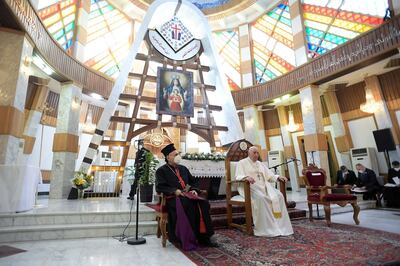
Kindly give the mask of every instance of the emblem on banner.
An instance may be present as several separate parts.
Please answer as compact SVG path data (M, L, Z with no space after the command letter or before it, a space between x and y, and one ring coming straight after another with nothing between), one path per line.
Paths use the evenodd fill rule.
M167 42L172 48L175 52L179 51L180 49L193 40L193 36L191 33L176 16L174 18L164 24L158 29L157 30L160 34Z

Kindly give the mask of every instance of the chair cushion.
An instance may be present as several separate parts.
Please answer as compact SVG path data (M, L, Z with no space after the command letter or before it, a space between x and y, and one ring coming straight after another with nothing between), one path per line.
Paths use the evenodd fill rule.
M323 172L313 172L309 171L306 173L306 177L308 181L311 186L322 186L326 185L325 182L325 176Z
M155 204L150 207L152 208L157 212L167 213L167 209L166 206L161 206L161 204Z
M236 201L246 202L245 201L245 200L241 195L237 195L233 197L232 196L231 200Z
M310 193L308 196L308 201L319 201L320 199L320 194L318 193Z
M231 180L235 180L236 175L236 171L238 162L234 161L231 161L230 164L230 174ZM231 191L237 191L238 184L236 183L235 183L231 185ZM222 180L221 181L222 183Z
M348 194L327 194L326 196L325 194L324 200L329 201L333 201L350 200L354 200L358 198L354 195Z
M230 164L230 168L231 180L235 180L236 172L236 170L238 162L234 161L231 161Z

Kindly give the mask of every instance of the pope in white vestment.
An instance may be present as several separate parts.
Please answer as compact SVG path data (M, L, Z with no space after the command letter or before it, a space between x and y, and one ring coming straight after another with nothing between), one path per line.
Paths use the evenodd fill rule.
M257 236L266 236L270 237L281 236L285 236L293 234L293 230L282 193L274 187L274 183L279 179L288 180L285 178L272 174L274 173L258 160L259 155L257 147L252 146L248 151L249 155L248 157L238 162L236 172L236 180L241 180L246 179L250 182L252 215L254 226L254 234ZM244 188L239 185L238 190L239 194L244 197Z

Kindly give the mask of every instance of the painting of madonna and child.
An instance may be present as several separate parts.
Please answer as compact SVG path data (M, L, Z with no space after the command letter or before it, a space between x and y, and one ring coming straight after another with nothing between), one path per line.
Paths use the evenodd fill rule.
M193 117L193 77L191 72L170 69L159 67L157 71L157 97L156 110L157 114L164 114L182 116L188 116Z

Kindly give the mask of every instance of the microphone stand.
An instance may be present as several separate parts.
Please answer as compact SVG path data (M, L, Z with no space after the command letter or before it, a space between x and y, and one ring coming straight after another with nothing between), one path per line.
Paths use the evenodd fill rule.
M269 168L269 169L273 169L274 171L275 176L277 173L277 168L283 165L287 165L292 162L296 162L297 159L293 158L290 159L292 160L287 161L277 165L270 167ZM286 194L285 192L284 197L286 205L289 205L286 198ZM286 188L285 189L286 191Z
M142 237L139 238L138 235L138 228L139 220L138 222L139 212L139 186L137 186L136 195L136 202L137 200L136 209L136 231L135 238L128 238L127 241L128 244L133 245L145 244L146 243L146 239Z
M135 238L129 238L127 239L127 243L131 245L137 245L144 244L146 243L146 239L142 237L139 238L138 236L139 214L139 191L140 187L141 186L137 185L136 190L136 229ZM140 147L141 148L143 144L143 140L138 140L138 152ZM137 160L138 158L134 159ZM135 180L136 182L136 177ZM138 179L137 182L138 184Z
M277 174L277 168L283 165L288 165L289 163L297 161L297 159L291 158L289 161L285 162L282 163L271 167L269 167L269 169L273 169L275 174Z

